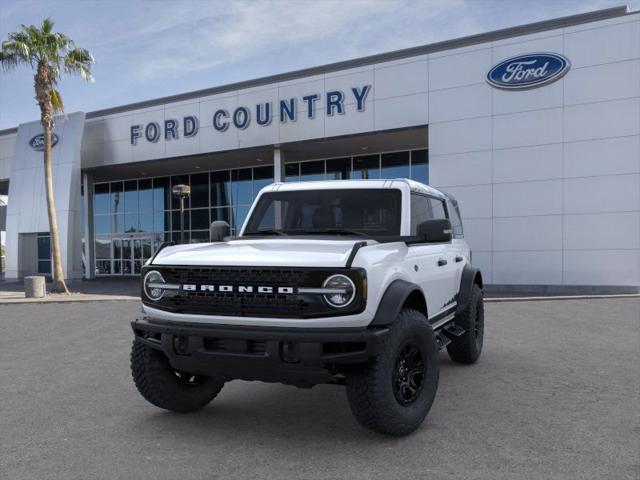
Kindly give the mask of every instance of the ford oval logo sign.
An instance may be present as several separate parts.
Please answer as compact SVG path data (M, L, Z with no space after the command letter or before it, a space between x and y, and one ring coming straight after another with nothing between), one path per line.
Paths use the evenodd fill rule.
M44 134L38 134L31 138L29 144L34 150L39 151L44 151L45 145ZM58 143L59 137L54 133L52 133L52 140L51 144L52 148Z
M560 54L550 53L534 53L513 57L505 60L493 67L487 75L487 82L497 88L511 90L535 88L548 84L560 78L566 74L570 67L570 63L568 59Z

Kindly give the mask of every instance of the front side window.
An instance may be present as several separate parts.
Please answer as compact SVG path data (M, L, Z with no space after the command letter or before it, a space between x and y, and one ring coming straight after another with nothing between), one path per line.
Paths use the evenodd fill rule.
M429 199L432 209L432 219L448 219L445 206L443 201L439 199L429 197Z
M429 202L429 198L424 195L416 194L411 194L411 235L417 235L417 227L422 223L432 218L431 206Z
M417 235L417 226L426 221L433 219L448 219L446 207L445 209L444 201L440 199L417 193L411 193L411 235Z
M400 235L401 210L401 191L393 189L334 189L336 190L273 192L262 195L247 223L244 235L275 234L285 235L348 234L377 237L396 236Z

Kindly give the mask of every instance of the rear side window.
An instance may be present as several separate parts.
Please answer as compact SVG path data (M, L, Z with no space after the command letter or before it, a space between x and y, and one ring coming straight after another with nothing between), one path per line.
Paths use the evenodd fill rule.
M464 238L463 229L460 213L457 202L448 201L447 204L448 210L450 215L450 219L452 227L452 233L454 238Z

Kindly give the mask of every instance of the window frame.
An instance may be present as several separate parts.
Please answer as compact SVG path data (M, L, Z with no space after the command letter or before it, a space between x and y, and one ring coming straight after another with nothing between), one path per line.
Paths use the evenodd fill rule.
M448 206L448 199L442 199L436 196L421 192L415 191L410 191L410 204L412 208L412 199L414 195L420 197L424 197L425 199L429 199L438 201L442 202L445 214L445 218L451 221L450 214ZM429 211L433 216L433 209L431 204L429 201ZM410 223L409 228L409 232L413 231L413 225L414 224ZM413 220L412 215L412 211L410 211L409 219L412 223ZM432 220L437 219L432 216L428 219Z

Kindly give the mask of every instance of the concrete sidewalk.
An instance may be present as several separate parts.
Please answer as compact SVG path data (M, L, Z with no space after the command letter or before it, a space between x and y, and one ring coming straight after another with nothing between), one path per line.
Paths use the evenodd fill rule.
M104 301L138 300L140 296L140 281L138 277L132 278L121 278L105 278L90 280L72 281L68 283L70 294L49 293L51 289L51 284L47 282L47 295L43 298L25 298L24 287L21 282L0 282L0 304L41 303Z

